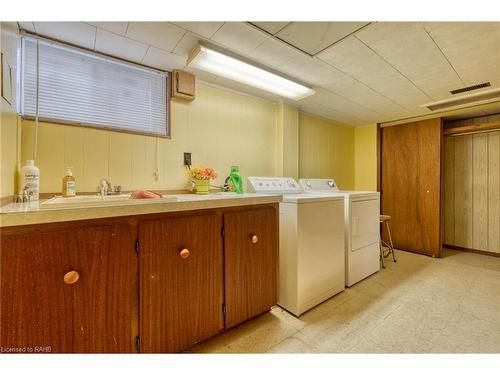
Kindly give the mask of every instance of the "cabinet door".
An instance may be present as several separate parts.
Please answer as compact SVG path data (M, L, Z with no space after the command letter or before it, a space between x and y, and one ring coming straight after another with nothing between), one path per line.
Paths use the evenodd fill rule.
M224 251L225 255L225 292L226 314L226 327L228 328L262 313L268 310L277 303L277 273L278 235L277 214L275 208L260 208L228 213L224 215L225 241Z
M120 225L98 226L44 233L10 236L2 236L1 241L1 347L6 348L25 348L26 352L46 351L72 353L135 352L135 339L138 329L138 268L137 255L134 248L134 234L129 225Z
M141 289L140 296L140 322L141 352L154 353L178 352L214 335L224 328L222 311L223 295L223 268L221 229L221 216L214 214L202 214L194 216L175 217L143 222L139 224Z

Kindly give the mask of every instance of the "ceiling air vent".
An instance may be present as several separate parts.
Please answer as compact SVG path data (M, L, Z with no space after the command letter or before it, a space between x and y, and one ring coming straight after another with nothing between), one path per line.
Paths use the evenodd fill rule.
M500 101L500 88L499 88L489 90L476 93L462 95L460 96L448 99L425 104L421 105L421 107L425 107L432 111L454 109L474 106L476 105Z
M451 90L450 93L454 95L457 94L465 92L467 92L483 88L488 87L490 86L490 82L486 82L484 83L478 84L462 88L458 89Z

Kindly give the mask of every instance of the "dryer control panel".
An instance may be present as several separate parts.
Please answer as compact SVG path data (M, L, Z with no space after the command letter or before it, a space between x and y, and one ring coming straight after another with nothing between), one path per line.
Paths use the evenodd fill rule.
M306 192L338 192L338 188L335 182L335 180L331 179L300 179L299 181L301 186L304 190Z
M284 194L299 194L303 192L301 186L293 178L285 177L248 177L248 191L253 193Z

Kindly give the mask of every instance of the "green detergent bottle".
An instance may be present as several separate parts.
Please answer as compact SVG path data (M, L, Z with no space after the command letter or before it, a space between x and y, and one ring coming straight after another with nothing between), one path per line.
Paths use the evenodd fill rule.
M239 167L237 166L233 166L232 165L230 174L226 180L226 182L229 191L234 192L239 194L243 193L243 185L241 176L239 172Z

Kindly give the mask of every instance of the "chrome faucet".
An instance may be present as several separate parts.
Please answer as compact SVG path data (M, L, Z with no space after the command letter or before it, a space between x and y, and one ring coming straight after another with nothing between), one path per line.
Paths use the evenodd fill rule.
M31 192L28 186L27 185L23 188L22 193L22 195L21 199L22 203L26 203L27 202L29 206L31 199L31 197L33 194L32 190Z
M97 188L97 194L103 197L107 195L121 194L122 187L119 185L115 185L113 189L112 186L110 182L105 178L103 178L99 180L99 184Z
M102 197L111 193L112 192L112 188L111 184L107 179L103 178L99 180L99 184L97 188L97 190L98 194Z

